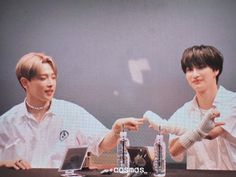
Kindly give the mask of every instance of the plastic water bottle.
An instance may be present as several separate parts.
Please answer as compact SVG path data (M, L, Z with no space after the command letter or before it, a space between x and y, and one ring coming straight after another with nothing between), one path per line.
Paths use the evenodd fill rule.
M154 154L153 169L154 173L152 174L155 176L162 177L166 175L166 145L162 134L160 134L161 130L160 126L159 128L159 132L156 137L154 145Z
M124 129L121 133L120 131L120 136L119 141L117 147L117 167L119 168L119 172L122 173L127 173L130 163L130 159L129 154L126 147L129 146L129 139L127 137L127 132L124 131Z

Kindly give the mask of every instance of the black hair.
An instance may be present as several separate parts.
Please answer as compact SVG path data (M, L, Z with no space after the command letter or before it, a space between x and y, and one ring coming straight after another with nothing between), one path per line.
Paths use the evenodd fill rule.
M216 78L216 82L218 83L219 76L221 73L223 69L223 56L219 50L212 46L202 45L198 46L193 46L189 48L185 49L185 50L183 53L181 61L181 66L184 73L186 73L187 68L188 69L192 70L194 68L192 67L201 68L209 67L214 71L220 70Z

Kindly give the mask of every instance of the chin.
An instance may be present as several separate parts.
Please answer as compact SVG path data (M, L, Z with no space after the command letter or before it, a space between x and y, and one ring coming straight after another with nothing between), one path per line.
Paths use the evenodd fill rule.
M206 90L202 87L193 87L194 91L197 92L204 92Z
M48 102L52 100L54 98L52 97L45 97L43 100L46 102Z
M200 91L204 88L200 85L194 85L196 84L192 85L193 84L190 85L193 90L197 92L198 91Z

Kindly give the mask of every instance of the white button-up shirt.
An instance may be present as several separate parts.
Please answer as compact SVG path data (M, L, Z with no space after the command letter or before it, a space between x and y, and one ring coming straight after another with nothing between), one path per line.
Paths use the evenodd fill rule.
M99 155L99 145L109 130L94 117L81 107L75 104L61 100L53 99L51 105L50 109L46 112L45 117L39 124L32 115L28 112L24 102L15 106L0 117L0 160L9 160L24 159L28 161L33 168L58 168L60 165L65 153L66 148L84 145L89 145L89 151L96 155Z
M218 90L217 94L214 100L213 104L220 113L220 117L215 119L215 121L222 121L226 123L222 127L227 133L212 140L203 139L202 141L198 141L193 144L187 151L187 169L207 169L230 170L236 170L236 93L226 90L224 87L220 86ZM188 102L174 113L169 120L172 124L185 128L187 130L192 130L196 128L199 124L201 120L201 113L199 109L196 100L196 96L192 101ZM170 142L177 136L173 135L170 135Z

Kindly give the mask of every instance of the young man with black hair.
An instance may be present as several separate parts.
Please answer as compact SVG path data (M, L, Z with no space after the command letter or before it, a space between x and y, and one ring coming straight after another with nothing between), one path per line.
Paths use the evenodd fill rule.
M173 114L168 121L165 120L156 114L149 111L143 115L148 118L151 127L155 129L162 124L164 134L165 133L170 133L169 140L169 151L174 160L181 161L184 157L184 153L187 152L187 169L201 169L236 170L236 93L228 90L218 84L219 77L223 68L223 56L218 49L212 46L201 45L188 48L184 51L181 61L182 70L185 74L187 82L194 91L195 95L193 99L186 103Z

